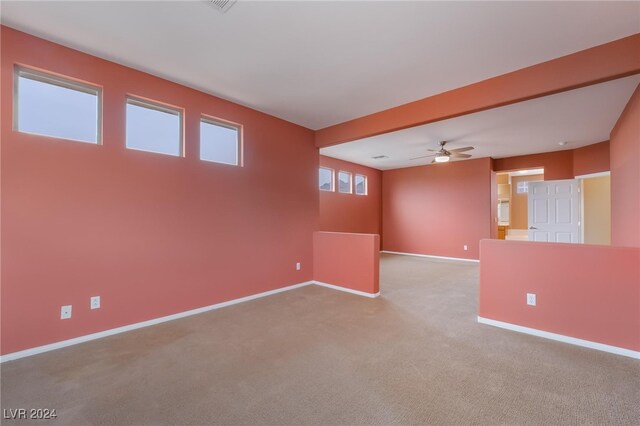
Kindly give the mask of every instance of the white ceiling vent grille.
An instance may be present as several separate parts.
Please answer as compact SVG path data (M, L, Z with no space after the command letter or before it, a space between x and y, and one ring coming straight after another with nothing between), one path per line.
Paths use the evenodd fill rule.
M207 2L217 10L222 13L226 12L235 4L237 0L207 0Z

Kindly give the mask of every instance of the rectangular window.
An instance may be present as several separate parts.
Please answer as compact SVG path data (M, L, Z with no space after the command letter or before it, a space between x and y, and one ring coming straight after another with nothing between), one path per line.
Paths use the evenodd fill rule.
M340 193L352 193L352 177L351 173L342 171L341 170L338 174L338 189Z
M367 177L363 175L356 174L355 177L355 191L356 195L367 195Z
M202 160L238 166L240 163L240 126L222 122L202 117L200 123L200 159Z
M334 191L334 172L331 168L319 167L319 189L323 191Z
M71 80L16 66L14 75L15 81L14 110L14 127L16 131L89 143L100 144L100 119L101 89Z
M132 98L127 98L126 105L126 148L177 156L183 156L182 143L182 111L157 104Z
M528 181L520 181L518 182L517 183L517 193L528 193Z

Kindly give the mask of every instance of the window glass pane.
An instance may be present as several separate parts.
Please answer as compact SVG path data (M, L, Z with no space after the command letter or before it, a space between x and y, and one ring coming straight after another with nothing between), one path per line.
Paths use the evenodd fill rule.
M521 181L517 183L517 193L527 193L528 191L528 181Z
M33 79L28 76L19 74L18 81L17 118L17 131L98 144L98 112L99 98L97 88L93 94ZM66 83L61 79L62 84ZM52 77L53 81L57 80Z
M126 114L126 147L132 149L154 152L177 156L181 156L181 115L178 111L170 112L154 108L150 103L147 107L141 102L133 100L128 100Z
M367 180L366 176L356 174L355 177L355 193L358 195L366 195L367 193Z
M351 173L345 172L340 171L338 176L339 182L339 192L344 193L351 193Z
M238 165L238 161L239 129L215 124L207 121L201 120L200 125L200 159L204 160L233 165Z
M319 189L326 191L333 191L333 170L328 168L320 167L319 172Z

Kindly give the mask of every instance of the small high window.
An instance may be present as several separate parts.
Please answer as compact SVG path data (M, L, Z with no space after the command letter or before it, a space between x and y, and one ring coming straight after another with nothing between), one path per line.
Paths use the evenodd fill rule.
M182 141L182 111L154 103L133 98L128 98L126 108L126 148L177 156L183 156Z
M96 144L100 144L100 116L101 94L100 88L91 86L68 79L16 66L15 73L15 88L14 127L16 131L77 141Z
M363 175L356 174L354 184L355 182L355 194L358 195L367 195L367 177Z
M521 181L517 182L517 189L516 187L517 193L528 193L528 181Z
M352 193L352 177L351 173L342 171L341 170L338 174L338 189L340 193Z
M200 120L200 159L202 160L238 166L240 163L240 131L240 126L204 117Z
M321 167L319 169L319 189L323 191L334 191L334 172L331 168Z

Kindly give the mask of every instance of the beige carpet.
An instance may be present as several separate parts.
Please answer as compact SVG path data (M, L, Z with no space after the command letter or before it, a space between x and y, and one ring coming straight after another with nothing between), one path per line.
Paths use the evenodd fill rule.
M307 287L199 315L3 364L2 369L2 408L56 408L57 422L35 422L41 424L487 424L567 425L572 424L640 424L640 361L477 324L478 265L403 256L383 255L381 275L381 298L374 300L315 286ZM4 419L2 424L21 424Z

